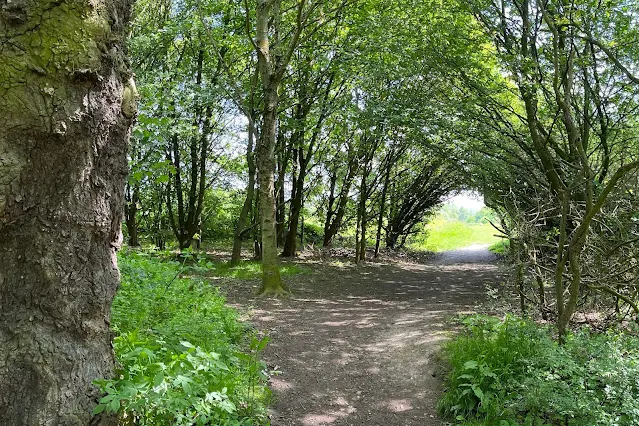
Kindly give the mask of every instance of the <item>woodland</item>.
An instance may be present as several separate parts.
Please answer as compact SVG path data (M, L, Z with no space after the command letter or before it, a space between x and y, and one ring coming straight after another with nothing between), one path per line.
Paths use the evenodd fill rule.
M503 241L494 247L508 276L498 289L476 297L500 303L483 314L461 318L440 356L446 371L437 410L446 425L639 425L639 273L639 3L635 0L49 0L0 1L0 326L0 423L4 425L252 425L271 424L269 381L278 369L262 360L270 338L246 321L244 314L225 303L225 290L217 287L217 279L246 279L256 283L256 296L290 300L311 274L322 274L325 259L335 253L364 271L373 262L395 262L428 245L428 224L450 196L469 190L481 195L487 208L476 215L447 211L469 222L488 222ZM306 253L321 259L312 268L299 259Z

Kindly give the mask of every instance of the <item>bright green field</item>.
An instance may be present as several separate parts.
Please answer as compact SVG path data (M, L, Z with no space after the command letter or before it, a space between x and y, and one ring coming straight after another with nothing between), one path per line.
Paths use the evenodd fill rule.
M421 250L426 250L435 252L439 252L458 249L475 244L479 244L492 245L503 240L495 235L499 233L488 223L482 224L471 224L459 221L448 221L440 217L435 217L429 224L425 226L426 236L422 233L418 234L410 248Z

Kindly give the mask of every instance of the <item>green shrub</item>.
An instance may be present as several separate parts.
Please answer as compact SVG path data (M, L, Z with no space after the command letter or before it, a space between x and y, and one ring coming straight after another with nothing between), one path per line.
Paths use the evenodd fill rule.
M112 323L117 336L114 340L114 347L119 366L115 379L96 381L106 395L101 400L95 411L119 412L122 424L159 425L246 425L267 424L265 406L269 394L266 385L265 365L258 360L258 353L265 347L266 339L258 340L247 326L238 322L237 313L226 305L223 297L209 284L198 280L181 278L179 274L183 265L177 262L161 262L152 256L132 253L122 254L119 259L122 276L122 283L112 307ZM241 348L248 348L248 354L241 352Z
M576 426L615 425L622 426L639 425L639 344L635 337L617 332L598 334L582 331L570 335L565 346L559 346L552 338L549 330L530 321L509 317L502 321L489 317L471 317L464 321L465 331L445 346L445 354L452 367L446 382L448 389L439 403L439 409L447 417L463 425L527 425L532 426L555 425Z
M491 245L488 249L492 252L499 255L504 256L508 254L510 249L510 240L505 238Z
M324 233L324 229L322 225L310 220L304 221L304 239L307 244L311 243L315 245L319 245L323 243Z

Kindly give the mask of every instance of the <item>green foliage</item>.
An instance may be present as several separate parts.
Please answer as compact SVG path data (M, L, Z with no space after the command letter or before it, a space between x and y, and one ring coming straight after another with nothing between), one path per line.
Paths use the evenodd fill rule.
M423 231L417 234L412 241L411 248L415 249L426 250L437 252L459 249L474 244L493 244L501 239L495 236L497 232L489 223L473 224L457 221L448 221L441 217L437 217L426 225Z
M323 243L324 231L323 226L318 223L314 221L304 221L304 237L305 243L311 243L317 245Z
M174 261L161 262L156 257L132 252L124 252L119 258L123 281L114 301L112 311L112 323L117 335L114 341L114 348L120 365L115 378L96 382L105 394L95 412L118 412L124 424L159 425L176 424L252 425L266 423L265 404L269 396L265 383L265 366L257 357L266 344L266 339L258 340L247 326L238 322L237 313L225 305L225 301L218 291L205 282L179 276L185 265ZM250 355L239 351L249 342Z
M489 250L494 253L503 256L508 254L509 252L510 244L510 240L505 238L504 238L488 247Z
M244 194L240 192L227 190L226 189L211 189L206 192L202 217L202 222L203 238L207 240L220 241L231 241L235 230L237 219L240 213L244 199Z
M445 346L445 354L452 368L446 381L448 389L439 404L440 412L462 425L524 425L533 426L556 425L612 425L627 426L639 424L639 343L635 337L618 332L596 334L583 330L570 335L565 346L558 345L551 337L550 330L531 321L508 316L502 321L493 317L473 316L464 320L465 331Z

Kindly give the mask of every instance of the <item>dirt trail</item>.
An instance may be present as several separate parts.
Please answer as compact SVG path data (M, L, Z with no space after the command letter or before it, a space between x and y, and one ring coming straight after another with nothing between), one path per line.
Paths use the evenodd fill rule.
M279 367L281 375L273 377L270 384L276 399L272 412L272 425L342 425L429 426L442 425L435 408L441 389L441 378L437 376L433 356L451 328L446 319L457 313L470 311L484 298L484 283L497 281L499 273L492 255L483 246L443 254L424 265L409 264L391 265L370 264L363 266L319 264L311 265L313 274L293 276L288 280L294 292L294 298L281 300L253 299L250 286L236 287L229 295L229 302L252 307L252 322L272 338L263 356L268 363Z

